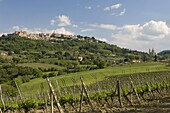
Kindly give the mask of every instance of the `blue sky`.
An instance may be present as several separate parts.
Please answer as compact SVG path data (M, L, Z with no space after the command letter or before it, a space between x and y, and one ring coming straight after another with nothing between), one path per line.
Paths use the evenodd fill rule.
M170 0L0 0L0 34L10 33L15 31L22 30L33 33L37 33L41 32L50 33L54 31L57 33L70 34L75 35L92 36L96 37L96 38L107 42L111 44L115 44L121 47L137 50L144 51L148 51L149 48L154 48L158 52L162 50L170 49L170 44L169 46L170 38L170 17L169 13L170 9L169 4L170 4Z

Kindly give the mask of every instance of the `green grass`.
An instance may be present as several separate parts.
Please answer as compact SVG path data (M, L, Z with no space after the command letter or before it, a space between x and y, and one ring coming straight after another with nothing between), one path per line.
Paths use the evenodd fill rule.
M116 76L126 74L140 73L149 72L169 71L170 71L170 67L165 66L165 64L157 63L138 63L140 64L125 65L123 66L111 67L103 69L94 70L81 72L64 75L59 76L50 78L50 80L54 82L55 85L55 80L58 80L60 86L62 86L62 79L64 79L67 85L68 86L69 86L73 85L72 78L76 79L77 80L77 84L80 84L80 77L81 75L84 79L85 84L88 84L96 82L96 79L93 77L97 77L98 81L102 81L105 77L112 76ZM23 92L24 93L28 93L26 94L33 93L37 93L38 89L40 92L40 84L43 83L45 88L45 89L49 87L48 86L46 80L41 78L37 78L39 79L34 79L27 83L22 84L21 89ZM149 70L149 71L146 70L150 69Z
M40 63L21 63L23 64L18 64L18 66L28 67L37 68L41 68L45 69L50 68L57 68L59 70L65 68L63 67L52 64Z

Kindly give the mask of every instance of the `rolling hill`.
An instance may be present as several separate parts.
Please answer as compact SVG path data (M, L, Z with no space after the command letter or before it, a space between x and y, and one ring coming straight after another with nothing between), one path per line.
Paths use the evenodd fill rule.
M0 83L5 83L11 81L16 78L20 78L21 83L28 82L32 79L39 78L44 77L42 78L58 76L67 74L86 71L106 68L107 67L111 67L117 65L121 65L125 63L136 62L142 62L151 61L152 57L154 57L146 53L119 47L116 45L109 44L105 42L98 40L93 37L81 36L79 35L75 36L55 34L56 33L50 34L29 34L26 32L14 32L16 33L0 36L0 54L1 52L0 59Z

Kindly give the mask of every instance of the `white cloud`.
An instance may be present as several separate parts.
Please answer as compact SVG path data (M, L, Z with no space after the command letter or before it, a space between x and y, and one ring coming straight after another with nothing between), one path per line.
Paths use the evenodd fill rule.
M107 42L107 39L105 38L96 38L101 41Z
M121 7L123 5L121 4L117 4L113 5L109 8L113 9L117 9Z
M38 28L29 29L29 28L21 26L13 26L11 30L11 32L18 31L25 31L29 33L43 33L41 32L45 33L48 33L50 30Z
M104 11L109 11L110 9L110 7L106 7L105 9L104 7Z
M74 35L74 33L66 30L63 26L62 28L60 28L55 30L54 29L55 33L68 35Z
M76 24L72 25L72 27L77 28L78 26L79 25L74 25Z
M126 9L123 9L123 11L121 11L119 15L121 16L125 14L126 13Z
M113 30L114 30L118 27L117 26L110 24L92 24L89 26L93 27L106 29Z
M16 31L19 31L20 29L20 27L18 26L13 26L12 29Z
M55 25L55 22L57 21L53 20L50 20L50 25Z
M170 29L166 23L167 22L159 21L158 22L151 20L153 21L147 22L142 26L142 33L147 36L151 36L152 37L153 36L159 38L163 38L167 35L170 34Z
M155 21L151 20L151 21L144 23L146 24L140 25L126 25L115 29L118 29L112 32L114 32L112 36L113 38L113 42L123 47L131 48L139 50L143 50L147 51L149 47L150 48L153 47L157 49L158 50L166 49L169 48L170 50L168 43L165 41L170 41L170 27L165 23L167 22L159 21ZM164 46L160 44L163 43L164 43ZM168 48L165 48L166 47Z
M141 28L139 24L137 25L126 25L121 27L117 27L116 30L116 35L123 35L127 37L129 38L127 39L137 39L135 38L141 35L141 34L140 30L141 32Z
M74 33L65 29L64 27L59 28L55 29L50 30L52 29L48 29L44 28L46 29L40 28L30 28L32 29L22 26L14 25L16 26L13 26L10 28L8 33L2 33L1 31L0 36L4 35L3 34L7 35L5 34L10 34L16 31L25 31L29 33L36 33L34 34L43 33L51 33L55 31L55 33L69 35L74 35ZM49 21L51 22L51 25L55 25L53 24L57 21L54 20ZM73 27L78 27L78 25L73 25Z
M60 23L59 22L58 26L64 26L71 25L71 21L68 16L63 15L59 15L57 18L59 19Z
M0 33L0 36L9 34L7 33Z
M86 6L85 8L89 10L93 9L92 8L91 6Z
M51 33L55 31L55 33L69 35L74 35L74 33L65 29L64 27L56 29L51 30L47 29L37 28L30 29L26 27L14 26L13 26L11 30L11 32L18 31L25 31L29 33L37 33L35 34L40 33Z
M99 34L100 35L104 36L104 35L108 37L107 40L108 40L107 42L115 44L119 46L143 51L147 51L149 47L150 48L154 48L158 51L165 49L170 49L169 43L170 41L170 28L165 21L156 21L152 20L145 23L140 25L141 24L130 25L118 26L111 24L93 24L89 26L91 27L95 27ZM108 38L111 37L107 34L110 34L112 38ZM105 32L107 33L104 33Z
M146 24L140 25L141 24L133 25L126 25L119 27L115 25L111 24L92 24L89 26L93 27L105 29L108 29L114 31L114 33L124 35L130 35L130 37L135 37L137 39L138 37L140 40L142 36L144 39L148 39L149 37L149 40L154 39L164 38L168 35L170 35L170 28L166 23L166 22L161 21L157 21L151 20L151 21L144 23Z
M112 15L117 15L115 13L111 13L113 14L109 14Z
M115 10L113 9L118 9L123 5L121 4L114 4L114 5L106 7L105 9L104 7L104 11Z
M82 29L81 32L86 32L93 31L95 29Z

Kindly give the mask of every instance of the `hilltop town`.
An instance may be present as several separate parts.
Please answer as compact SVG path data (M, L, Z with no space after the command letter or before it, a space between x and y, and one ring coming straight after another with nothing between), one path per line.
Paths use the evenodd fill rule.
M15 31L15 32L11 34L7 34L7 36L18 36L27 38L37 40L44 40L57 42L56 41L72 40L86 41L89 42L106 43L105 41L101 41L94 38L95 37L90 37L77 35L73 35L59 34L54 32L50 34L51 33L29 33L25 31Z
M39 40L39 39L44 40L51 40L60 41L64 41L64 39L77 39L77 36L75 35L71 35L59 34L54 32L50 34L51 33L36 33L38 34L34 33L28 33L25 31L15 31L14 33L10 34L8 34L8 36L12 36L16 35L22 37L26 37L27 38Z

